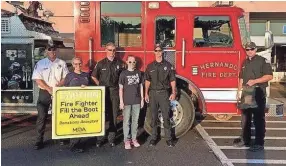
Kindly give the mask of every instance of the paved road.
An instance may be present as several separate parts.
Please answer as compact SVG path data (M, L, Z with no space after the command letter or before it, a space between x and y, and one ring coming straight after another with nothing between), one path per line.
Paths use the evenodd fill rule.
M201 123L202 126L218 147L234 165L239 165L237 166L246 165L257 165L253 163L260 163L260 165L272 165L279 164L286 165L286 117L267 117L266 128L265 150L260 152L251 152L244 148L233 147L233 140L239 136L241 132L240 123L240 117L237 116L225 122L220 122L215 120L211 116L207 116Z
M96 148L94 145L95 139L88 139L86 144L87 152L80 154L75 154L69 151L67 146L60 146L56 143L50 140L51 134L51 124L48 124L47 131L48 141L46 141L46 148L39 151L32 150L32 145L35 132L34 130L35 126L35 116L22 115L17 117L19 122L10 125L7 121L11 121L12 116L6 118L2 117L2 144L1 151L2 149L2 165L9 166L21 165L22 166L36 166L40 165L47 166L58 166L65 165L72 166L81 165L86 166L90 165L107 166L135 165L140 166L162 166L174 165L187 166L193 165L198 166L205 166L209 165L214 166L220 166L221 164L195 129L190 130L184 137L178 140L178 142L174 148L168 148L163 140L155 147L148 147L148 140L146 134L143 133L140 138L140 141L144 143L140 148L128 151L123 149L123 143L121 143L114 148L107 147L107 145L101 148Z

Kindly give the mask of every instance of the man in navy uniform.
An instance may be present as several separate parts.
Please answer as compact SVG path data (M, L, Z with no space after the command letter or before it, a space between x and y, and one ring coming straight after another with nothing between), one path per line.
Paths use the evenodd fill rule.
M249 149L252 151L259 151L264 149L264 139L266 130L265 127L265 118L266 96L266 88L268 85L268 81L272 80L273 76L271 67L270 62L266 59L256 54L257 48L255 42L249 42L245 44L245 49L247 56L246 60L243 62L239 77L240 78L238 90L237 99L240 99L239 93L243 86L255 87L255 100L258 106L257 108L250 108L242 110L242 141L234 145L237 146L250 146L251 136L251 126L252 114L253 116L254 123L255 129L255 141L254 145Z
M152 128L152 133L151 140L149 144L151 146L155 146L157 142L158 116L159 107L163 115L164 123L165 135L167 140L166 142L169 147L175 146L172 137L170 120L169 116L170 110L170 101L175 100L176 94L176 81L175 72L171 64L163 59L163 48L157 44L154 49L155 61L148 65L145 74L145 100L148 104L150 101L150 107L152 114L152 120L151 124ZM150 93L150 98L148 97Z
M121 72L124 68L125 67L124 62L119 59L115 57L116 49L115 44L110 42L106 44L106 58L98 62L94 69L92 73L92 79L95 83L97 85L106 87L106 96L105 100L106 104L105 103L106 111L106 135L103 137L99 137L96 146L99 147L102 145L107 135L110 146L113 147L115 146L115 138L117 130L117 116L119 109L119 102L120 104L119 95L119 77Z

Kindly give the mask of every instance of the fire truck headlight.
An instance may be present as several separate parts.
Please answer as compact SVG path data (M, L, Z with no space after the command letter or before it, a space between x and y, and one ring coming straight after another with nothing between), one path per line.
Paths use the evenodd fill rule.
M159 7L159 2L149 2L148 7L148 8L153 9L158 9Z

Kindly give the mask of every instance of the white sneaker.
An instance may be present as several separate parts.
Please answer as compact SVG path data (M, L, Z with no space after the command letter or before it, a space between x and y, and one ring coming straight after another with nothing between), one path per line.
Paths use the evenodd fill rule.
M130 141L126 141L125 144L125 148L126 150L130 150L131 148L131 146Z
M137 140L132 140L132 145L133 143L134 147L138 148L136 147L140 147L140 145Z

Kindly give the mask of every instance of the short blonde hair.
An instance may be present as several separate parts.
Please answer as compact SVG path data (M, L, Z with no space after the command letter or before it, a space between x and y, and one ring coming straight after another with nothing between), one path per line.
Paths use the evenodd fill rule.
M81 57L74 57L73 59L72 57L72 62L73 64L75 60L79 60L82 64L82 60Z
M133 55L128 55L127 57L127 61L129 58L134 58L136 62L136 57Z

